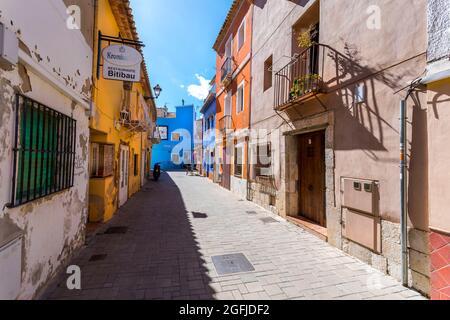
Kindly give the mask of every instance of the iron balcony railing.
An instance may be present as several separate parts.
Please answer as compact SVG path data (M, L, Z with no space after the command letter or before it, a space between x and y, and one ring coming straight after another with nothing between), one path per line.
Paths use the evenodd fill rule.
M232 117L229 115L227 115L223 117L219 120L218 126L219 124L218 129L223 133L230 129L232 129Z
M275 75L275 80L274 93L275 97L274 105L275 109L281 109L295 102L302 101L305 97L319 93L323 90L323 59L325 50L325 46L319 44L315 44L298 55L279 71Z
M232 76L232 58L228 57L223 64L221 70L221 80L222 82L228 78Z

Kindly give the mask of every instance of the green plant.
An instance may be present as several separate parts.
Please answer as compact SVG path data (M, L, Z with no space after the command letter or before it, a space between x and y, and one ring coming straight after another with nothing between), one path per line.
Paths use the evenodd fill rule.
M301 48L308 48L316 44L311 37L313 29L314 31L314 26L312 25L311 24L308 28L308 29L301 33L300 34L297 39L298 43L298 46Z
M293 100L303 95L308 93L315 92L319 89L319 82L322 78L317 74L309 74L298 78L294 80L293 85L290 92L290 99Z

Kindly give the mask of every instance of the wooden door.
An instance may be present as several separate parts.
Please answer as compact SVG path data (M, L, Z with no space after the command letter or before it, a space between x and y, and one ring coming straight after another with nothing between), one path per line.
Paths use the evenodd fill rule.
M308 134L299 137L299 188L300 192L299 199L299 212L301 216L326 228L325 199L325 131Z

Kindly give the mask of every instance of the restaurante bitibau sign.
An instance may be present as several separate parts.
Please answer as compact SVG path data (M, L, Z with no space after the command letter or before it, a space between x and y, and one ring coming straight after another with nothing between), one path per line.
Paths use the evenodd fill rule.
M106 79L134 82L140 82L141 66L143 58L140 52L132 47L121 45L112 45L103 49L102 55L104 60L103 67L103 77Z

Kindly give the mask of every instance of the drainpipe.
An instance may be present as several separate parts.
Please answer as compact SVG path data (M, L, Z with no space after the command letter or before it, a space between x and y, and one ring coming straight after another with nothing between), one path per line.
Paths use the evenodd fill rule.
M402 264L402 282L404 286L408 286L408 259L407 236L408 217L407 216L407 158L406 154L407 138L406 130L407 120L407 101L409 94L405 99L401 101L400 106L400 201L401 215L400 219L401 229Z
M401 232L402 268L402 284L407 287L409 283L408 278L408 219L407 195L408 189L407 171L408 167L407 160L407 101L415 89L423 83L421 78L412 82L405 98L400 103L400 208L401 214L400 218Z
M255 11L253 3L250 3L251 7L252 16L251 23L252 34L251 38L252 38L251 44L250 55L251 60L250 61L250 86L249 109L249 136L246 142L247 146L246 151L247 183L247 188L246 197L247 201L252 201L251 192L250 193L251 183L251 172L250 155L250 151L249 151L251 139L250 140L252 127L251 123L252 119L251 115L252 111L252 97L253 79L252 75L253 69L252 63L253 57L253 42L254 40L253 35L253 31L254 15Z

